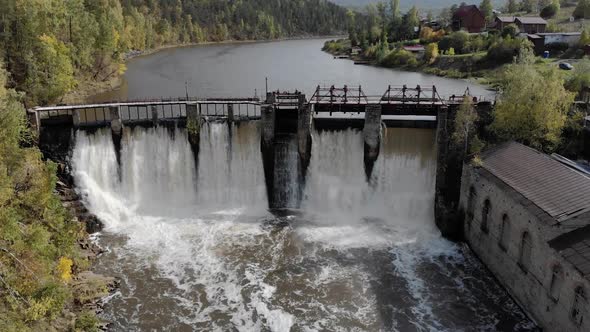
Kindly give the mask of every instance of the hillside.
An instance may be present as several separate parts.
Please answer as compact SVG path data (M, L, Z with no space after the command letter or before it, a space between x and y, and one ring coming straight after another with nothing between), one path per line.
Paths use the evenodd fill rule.
M475 4L479 5L480 1L466 0L467 1L447 0L401 0L401 10L406 11L414 5L421 9L430 10L436 10L452 6L453 4L458 5L462 2L469 4ZM371 3L375 3L380 2L377 0L331 0L335 3L343 6L350 7L363 7ZM504 1L500 0L495 0L494 3L499 7L504 5Z
M334 34L345 31L347 10L326 0L306 0L292 1L270 0L216 0L189 0L181 1L159 0L125 0L91 1L79 0L55 1L22 0L18 1L0 1L0 52L11 75L10 86L26 93L26 100L33 104L44 104L59 101L64 94L76 89L80 80L107 81L120 74L126 69L122 64L126 53L153 49L166 45L176 45L214 41L275 39L285 37Z

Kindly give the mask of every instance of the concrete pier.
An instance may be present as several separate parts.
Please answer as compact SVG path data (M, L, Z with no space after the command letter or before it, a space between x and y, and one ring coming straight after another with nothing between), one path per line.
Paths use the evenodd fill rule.
M200 134L201 124L200 113L200 109L199 105L195 104L186 104L187 123L186 125L189 144L193 153L193 156L195 163L196 170L198 171L199 160L200 142Z
M276 120L276 113L272 104L268 104L261 107L261 150L263 161L263 166L265 177L266 186L269 205L272 208L276 207L274 197L275 153L274 147Z
M461 240L463 232L462 226L463 222L459 208L459 203L461 188L461 179L465 154L465 146L462 144L457 144L452 137L455 130L455 119L458 106L454 108L441 107L438 112L437 136L437 164L435 194L435 223L440 230L443 236L452 240Z
M365 111L365 120L363 132L364 144L364 156L365 172L367 181L370 181L375 163L379 155L382 131L381 133L381 121L382 109L381 105L367 105Z
M121 145L123 133L123 124L121 118L120 107L116 106L109 108L111 121L110 123L112 138L115 150L116 158L117 162L119 166L119 175L120 177L121 155Z
M151 108L151 113L152 125L157 128L159 120L158 117L158 110L156 106L152 105Z
M305 103L305 97L303 94L299 104L298 115L298 127L297 131L298 143L298 151L301 163L300 177L301 183L304 183L311 158L312 148L312 138L311 134L312 120L312 106Z

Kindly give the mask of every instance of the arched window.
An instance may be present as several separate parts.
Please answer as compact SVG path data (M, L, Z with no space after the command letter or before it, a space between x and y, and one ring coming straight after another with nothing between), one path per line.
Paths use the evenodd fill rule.
M488 221L491 209L491 204L488 198L484 201L484 205L482 211L481 230L481 231L485 233L489 233Z
M552 272L551 279L549 289L549 295L552 300L556 302L559 300L559 295L560 293L563 280L563 271L560 265L556 265L552 267Z
M507 214L503 214L501 226L500 224L499 241L498 243L500 248L505 251L507 250L508 237L510 233L510 222L509 218Z
M470 231L472 220L473 222L474 214L476 197L476 193L475 188L471 185L469 192L469 194L467 206L467 227Z
M571 318L578 326L582 324L583 320L583 313L587 304L587 301L584 289L579 285L575 290L575 295L571 313Z
M521 268L523 268L526 272L530 266L530 260L532 248L532 243L531 238L529 232L525 231L522 235L521 240L519 260L519 264Z

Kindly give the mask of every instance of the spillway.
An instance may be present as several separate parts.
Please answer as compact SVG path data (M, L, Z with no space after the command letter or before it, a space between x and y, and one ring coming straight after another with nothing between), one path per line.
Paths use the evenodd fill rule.
M108 251L97 262L97 271L121 279L121 290L107 299L103 317L112 322L113 331L188 330L288 331L354 330L359 331L439 331L508 329L525 330L533 327L501 288L465 247L444 240L434 225L433 202L436 161L433 130L386 129L371 180L367 183L364 170L362 133L354 130L314 131L312 155L304 187L299 177L296 144L287 137L279 143L275 174L278 199L289 211L279 214L269 213L260 146L260 130L257 123L242 124L206 123L202 126L197 167L184 129L144 128L125 129L121 153L121 165L117 164L110 131L77 131L72 156L72 164L77 186L90 210L103 220L106 228L96 239Z

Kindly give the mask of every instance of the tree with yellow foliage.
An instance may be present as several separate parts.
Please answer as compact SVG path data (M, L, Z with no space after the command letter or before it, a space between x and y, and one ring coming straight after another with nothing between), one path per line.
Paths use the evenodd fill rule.
M567 113L574 99L574 93L568 92L564 87L564 81L556 67L549 67L541 69L536 69L530 56L522 55L519 60L507 68L502 78L502 90L495 108L492 130L501 138L507 140L514 140L546 152L550 152L557 148L566 121Z

